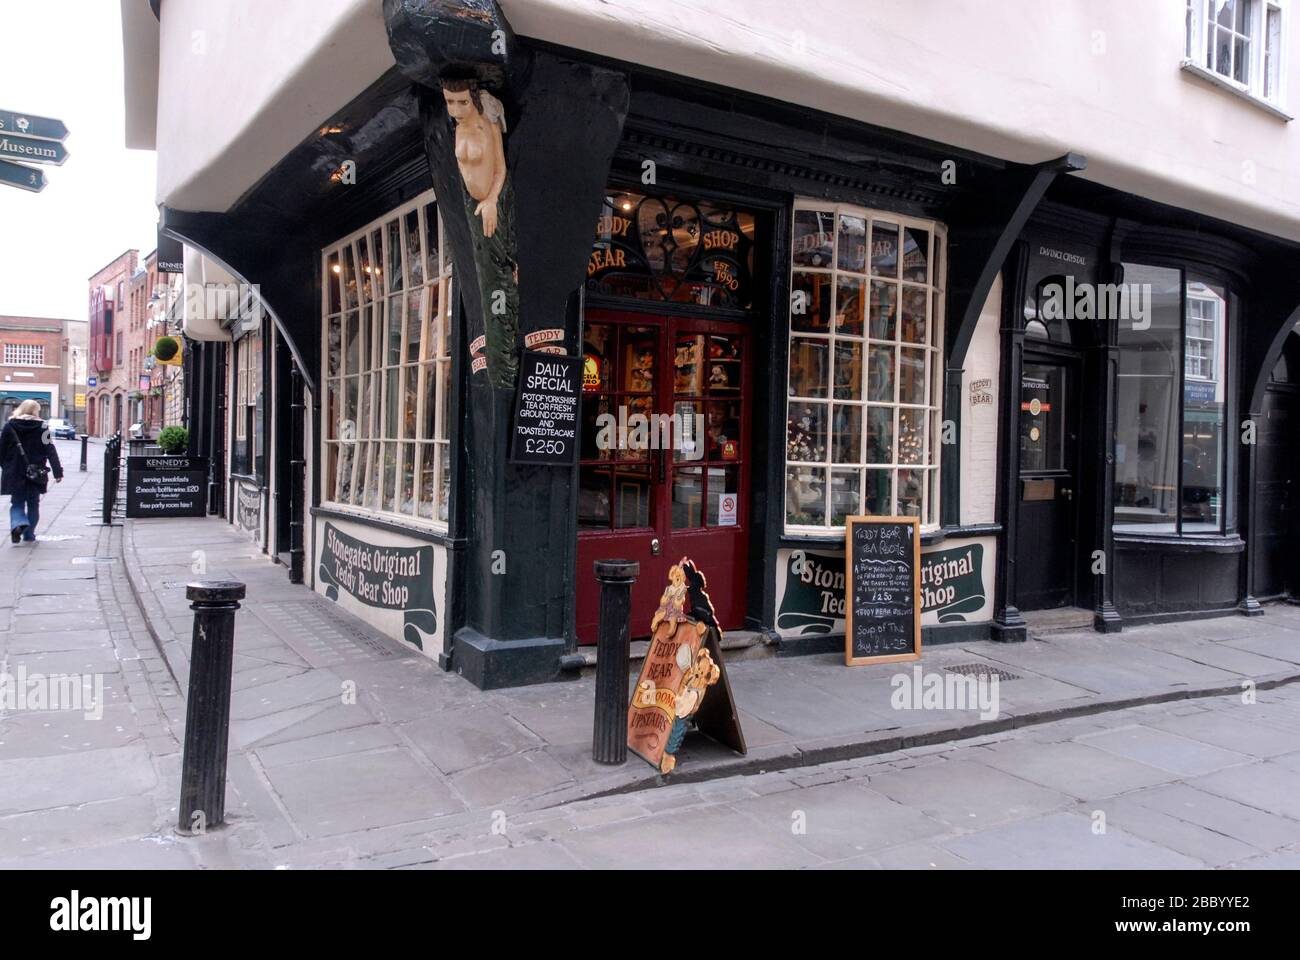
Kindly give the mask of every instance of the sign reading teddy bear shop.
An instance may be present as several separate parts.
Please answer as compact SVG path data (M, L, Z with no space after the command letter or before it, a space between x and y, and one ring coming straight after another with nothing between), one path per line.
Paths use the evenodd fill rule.
M922 551L920 563L921 618L923 626L962 622L977 622L991 618L991 598L989 588L993 581L992 563L994 548L993 538L979 538L957 543L951 541ZM810 636L839 633L845 629L845 557L842 551L798 550L780 551L777 566L777 631L785 637Z
M400 638L418 649L424 650L426 639L434 637L437 630L436 604L434 595L436 552L434 545L405 546L365 542L342 531L332 523L325 522L319 560L318 577L328 598L337 602L347 599L381 611L393 611L401 625Z
M688 558L670 567L669 582L651 622L651 640L628 710L627 744L630 750L666 775L676 767L676 755L689 729L694 727L742 754L747 752L721 654L719 631L704 576Z

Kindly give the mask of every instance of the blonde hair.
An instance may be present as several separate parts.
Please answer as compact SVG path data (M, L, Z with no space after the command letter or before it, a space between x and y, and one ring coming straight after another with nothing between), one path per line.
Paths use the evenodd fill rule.
M28 398L22 401L13 412L11 418L26 416L34 416L39 417L41 409L38 400Z

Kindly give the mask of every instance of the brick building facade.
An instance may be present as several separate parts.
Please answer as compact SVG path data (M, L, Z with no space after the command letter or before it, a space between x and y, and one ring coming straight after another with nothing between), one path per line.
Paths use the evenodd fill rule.
M126 350L126 329L129 324L128 290L139 265L139 251L127 250L89 278L89 353L88 378L95 378L95 386L87 388L87 429L93 436L108 437L119 431L126 432L130 427L129 393L139 387L130 381Z
M15 316L2 316L0 320L0 423L7 419L18 404L27 399L35 399L40 403L43 417L63 417L72 404L72 398L67 396L64 377L67 321L61 319Z

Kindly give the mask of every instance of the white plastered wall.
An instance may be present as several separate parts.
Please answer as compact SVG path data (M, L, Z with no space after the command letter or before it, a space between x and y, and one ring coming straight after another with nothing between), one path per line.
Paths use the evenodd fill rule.
M1000 276L995 280L981 312L964 361L961 402L961 456L960 523L964 525L994 522L998 463L997 448L1000 357L1000 318L1002 285ZM944 411L945 419L954 415Z

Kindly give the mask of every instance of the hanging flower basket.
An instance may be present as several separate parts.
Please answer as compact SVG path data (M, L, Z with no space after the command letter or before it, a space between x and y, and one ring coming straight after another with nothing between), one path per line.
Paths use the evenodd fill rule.
M178 339L171 336L162 336L157 339L152 350L153 355L160 364L177 365L181 362L181 347Z

